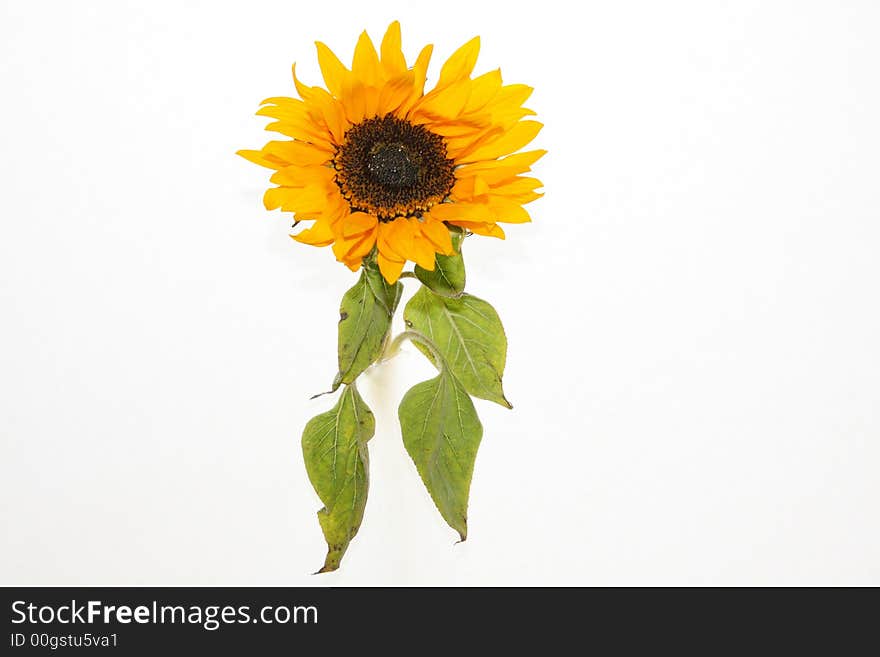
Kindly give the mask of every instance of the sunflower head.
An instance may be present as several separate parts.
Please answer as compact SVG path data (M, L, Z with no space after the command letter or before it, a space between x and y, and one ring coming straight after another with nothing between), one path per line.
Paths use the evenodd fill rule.
M479 37L460 47L444 64L435 87L424 91L432 46L425 46L410 67L402 53L399 23L390 24L378 52L365 31L357 42L351 68L345 67L327 46L317 42L318 59L326 87L306 86L293 74L299 98L275 97L265 100L257 114L275 119L266 127L288 138L269 142L260 150L239 150L241 156L275 171L263 200L267 209L293 212L296 220L315 223L291 237L300 243L331 247L337 259L356 271L366 259L375 260L388 283L396 282L408 260L433 271L437 253L448 255L454 251L449 229L504 238L500 223L523 223L531 220L522 205L539 197L540 180L524 175L544 151L519 152L543 126L534 120L522 120L534 112L522 106L533 90L523 84L504 85L499 70L472 77L479 49Z

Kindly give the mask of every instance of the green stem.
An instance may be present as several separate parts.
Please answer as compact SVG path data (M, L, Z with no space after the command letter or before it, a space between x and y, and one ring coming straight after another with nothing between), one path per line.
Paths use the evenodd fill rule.
M399 278L417 278L414 272L406 271L405 271L400 274Z
M445 371L446 365L444 360L437 347L428 337L417 331L409 329L404 331L396 336L389 345L385 353L389 355L382 360L388 360L397 353L403 341L407 339L420 343L426 347L431 353L435 363L441 372Z

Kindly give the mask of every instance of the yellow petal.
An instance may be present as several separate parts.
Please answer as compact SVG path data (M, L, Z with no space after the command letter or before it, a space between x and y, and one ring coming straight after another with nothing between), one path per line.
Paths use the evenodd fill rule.
M360 269L362 262L362 258L355 258L351 259L343 259L342 261L351 271L356 272Z
M320 103L321 114L335 144L342 144L345 133L349 126L343 111L342 105L323 90L320 90L323 94L315 101Z
M274 188L267 189L263 196L264 207L269 211L280 208L286 200L289 188L276 187Z
M525 193L530 192L543 186L542 182L535 178L520 176L498 185L492 188L492 194L502 196L516 196Z
M286 121L276 121L266 125L265 130L279 133L283 135L300 141L309 143L315 146L332 153L334 150L332 143L332 136L324 126L319 127L323 134L312 133L313 123L294 123Z
M322 121L316 121L308 111L306 104L298 100L299 106L287 104L279 105L267 105L258 109L257 114L261 116L268 116L278 120L266 126L266 130L272 130L290 137L315 144L332 151L331 143L333 138Z
M471 81L467 80L462 80L444 87L436 89L425 96L415 105L410 115L414 123L421 123L432 119L436 120L453 119L459 115L467 102L470 94Z
M543 149L536 149L536 150L513 154L498 160L491 160L462 166L458 171L463 175L467 175L475 173L485 173L500 168L514 172L518 174L530 171L531 165L548 152Z
M261 107L256 113L258 115L264 115L279 119L305 119L309 116L307 108L304 102L298 99L279 97L262 100Z
M434 46L430 44L423 47L419 54L413 67L414 77L414 87L420 96L423 92L427 75L427 71Z
M428 67L433 48L433 45L427 45L420 52L413 67L413 91L410 99L399 108L398 115L404 117L417 100L423 95Z
M382 116L394 112L403 105L412 93L413 81L413 77L412 72L407 71L388 81L382 89L378 97L377 115Z
M498 112L492 112L492 122L503 127L506 131L520 120L528 116L532 116L536 114L533 110L525 108L517 108Z
M424 237L429 240L437 252L447 255L453 254L453 247L449 230L444 223L434 218L427 212L423 217L423 221L420 225L421 232Z
M333 230L334 234L338 235L342 233L342 226L344 219L350 215L351 211L347 201L343 198L336 185L332 185L330 192L326 200L326 204L320 215L327 220Z
M322 187L327 187L332 183L335 173L331 168L324 166L310 166L290 165L279 170L271 176L270 181L275 184L290 187L304 187L312 185Z
M412 248L412 242L414 238L414 231L412 226L406 218L399 217L389 222L380 222L377 241L380 250L389 258L401 260L406 260Z
M359 123L364 119L366 112L366 91L364 85L354 79L351 84L345 90L343 94L342 101L343 110L346 118L351 124L355 124Z
M491 120L491 116L483 114L471 117L467 117L461 116L454 119L441 121L435 120L430 121L430 131L448 138L466 138L472 142L483 133L490 126Z
M348 258L357 259L361 259L368 254L374 247L376 239L376 230L365 233L357 243L350 249Z
M520 194L513 196L506 197L509 200L514 201L522 205L531 202L540 198L544 195L543 193L533 192L528 192Z
M386 79L391 79L407 71L406 61L402 52L400 22L394 21L389 26L384 36L380 46L381 58L381 65Z
M499 109L504 108L508 109L521 106L532 94L533 88L527 85L521 84L513 84L502 87L490 105L497 107Z
M294 63L292 70L295 85L298 92L305 102L312 118L319 118L323 121L330 133L334 143L341 143L348 126L343 113L341 105L325 90L318 87L308 87L297 79Z
M480 44L480 38L476 36L457 50L453 54L442 67L437 87L445 86L461 79L469 77L476 63L479 52Z
M339 99L343 86L351 74L329 47L321 42L316 42L319 65L328 90Z
M268 189L264 195L264 205L267 210L281 209L286 212L293 212L307 216L320 215L326 205L326 191L313 187L301 188L277 187Z
M334 236L329 226L324 222L318 221L312 227L295 234L291 235L292 239L299 242L315 246L326 246L334 242Z
M461 220L467 221L490 222L494 220L489 210L487 205L478 203L454 203L441 203L436 205L431 208L430 212L432 216L439 220L453 222Z
M446 139L447 149L447 156L461 163L461 157L493 141L497 138L505 133L504 127L494 125L476 134L468 134L458 137L449 137Z
M427 270L433 271L435 267L435 250L431 242L421 235L416 235L412 243L409 259L415 262L421 267Z
M493 223L489 222L452 221L451 223L477 234L488 236L496 237L501 239L505 239L505 234L502 228Z
M456 175L463 181L470 177L476 177L484 183L491 189L495 186L505 183L516 178L518 172L516 169L498 166L475 171L469 170L456 171ZM494 163L500 161L490 161ZM465 192L468 189L464 188ZM486 191L481 192L486 194Z
M325 164L332 158L332 154L312 144L298 141L274 141L266 144L264 148L264 152L270 153L291 164L303 166Z
M380 247L377 257L380 270L383 276L389 284L394 284L399 278L405 264L405 260L390 259L383 253Z
M263 106L257 111L257 115L270 117L279 120L266 126L266 130L272 130L294 138L324 146L328 149L332 150L331 144L332 138L322 121L316 121L307 104L301 100L286 98L277 98L264 101Z
M502 79L500 69L497 69L473 79L472 92L465 109L466 112L474 112L483 108L498 94L502 87Z
M364 97L364 118L373 118L378 114L381 89L377 87L370 86L363 89Z
M370 231L366 233L357 235L351 238L341 238L337 236L333 246L333 251L339 261L352 261L363 258L372 248L375 241L375 231Z
M279 105L287 103L302 105L303 101L299 99L288 97L271 97L263 100L259 103L260 105L273 104L277 104ZM295 76L295 63L292 68Z
M368 34L365 30L360 36L355 48L352 65L352 72L355 78L365 85L374 86L378 86L382 83L381 75L381 71L379 59L374 46Z
M491 190L486 180L479 176L469 176L471 177L459 178L452 189L452 195L457 198L465 200L486 194Z
M279 162L268 159L262 151L252 150L238 150L236 154L258 165L274 169L278 169L284 164Z
M270 154L284 160L292 163L294 158L306 151L313 155L309 155L309 160L321 153L329 160L332 156L334 152L332 147L312 143L303 141L281 140L273 140L264 145L263 150L266 154ZM292 151L291 144L297 144Z
M369 230L376 228L378 221L376 217L367 213L360 212L356 212L343 219L342 236L348 238L359 235Z
M303 84L298 78L296 74L296 64L295 61L292 65L292 75L297 92L303 101L308 101L312 97L313 93L311 88ZM275 99L267 99L269 102Z
M495 217L497 222L512 223L526 223L531 221L531 217L528 213L519 203L505 199L492 199L489 204L490 210Z
M494 159L515 152L530 142L537 134L543 126L538 121L523 121L518 123L506 133L466 154L458 158L458 162L465 163Z

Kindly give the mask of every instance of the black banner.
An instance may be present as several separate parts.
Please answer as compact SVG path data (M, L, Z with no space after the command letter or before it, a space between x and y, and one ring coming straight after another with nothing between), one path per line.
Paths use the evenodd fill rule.
M446 649L456 654L479 645L530 647L542 653L552 646L582 649L600 643L623 649L696 646L713 652L718 648L789 649L797 643L840 652L844 645L860 645L862 636L870 642L878 611L876 590L623 589L223 588L49 588L1 588L5 629L3 654L84 652L121 655L200 654L216 650L224 654L262 654L266 651L312 649L334 653L347 648L380 652L391 647Z

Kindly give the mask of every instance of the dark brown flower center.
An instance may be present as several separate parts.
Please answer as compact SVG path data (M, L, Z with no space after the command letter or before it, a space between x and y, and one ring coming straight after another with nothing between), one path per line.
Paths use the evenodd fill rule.
M336 173L336 182L352 209L374 214L382 221L389 221L398 216L417 216L446 197L454 184L454 162L446 157L446 144L442 137L407 121L389 115L384 117L368 119L350 128L346 133L343 145L339 147L333 162Z
M413 156L407 148L401 143L379 143L371 151L368 167L369 173L375 182L386 187L405 187L410 188L418 182L419 170L418 158Z

